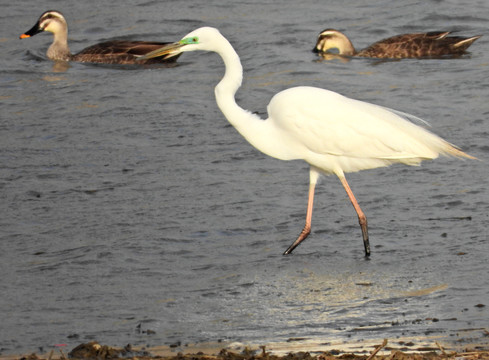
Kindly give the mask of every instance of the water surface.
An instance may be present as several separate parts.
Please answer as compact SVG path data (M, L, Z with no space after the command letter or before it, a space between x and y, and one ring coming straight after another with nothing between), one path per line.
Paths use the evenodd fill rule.
M396 166L350 174L347 178L368 219L373 256L365 261L356 215L336 177L323 178L317 189L311 237L290 256L281 256L303 227L308 185L308 167L301 161L285 162L269 158L255 150L227 123L214 102L213 88L224 72L218 55L207 53L183 54L176 67L124 68L75 64L61 72L43 55L52 38L45 33L22 41L17 37L30 28L45 9L32 0L3 5L0 69L1 134L0 151L0 256L2 321L0 327L1 354L48 349L55 344L75 345L95 339L108 345L154 345L224 340L260 344L300 337L320 342L439 335L456 342L484 341L482 329L488 324L488 229L489 198L487 188L489 148L488 55L487 21L489 6L485 1L408 1L396 6L394 2L262 1L135 1L131 6L112 1L97 4L69 1L54 5L66 15L70 28L70 45L73 53L102 40L118 38L175 41L198 26L216 26L232 42L242 59L246 79L236 98L241 105L266 117L266 105L274 94L290 86L309 85L327 88L354 98L405 111L430 121L432 130L482 161L441 158L418 167ZM346 31L358 49L386 36L413 31L458 30L462 35L484 34L472 47L470 56L454 59L379 62L365 59L321 61L311 51L317 34L326 27Z

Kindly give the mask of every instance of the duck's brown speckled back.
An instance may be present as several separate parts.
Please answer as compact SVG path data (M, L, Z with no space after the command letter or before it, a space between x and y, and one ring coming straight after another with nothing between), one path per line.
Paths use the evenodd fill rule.
M431 32L429 33L405 34L396 36L379 41L360 51L355 55L361 57L384 58L415 58L451 56L464 54L468 47L481 36L475 36L470 38L458 37L448 37L449 32Z
M160 48L170 43L160 42L134 41L127 41L122 40L118 41L110 41L97 44L86 48L72 57L72 61L114 64L133 64L137 63L142 64L157 63L161 63L163 59L161 58L156 58L138 62L137 60L137 56L141 56ZM174 62L178 59L179 55L168 59L164 59L165 62Z

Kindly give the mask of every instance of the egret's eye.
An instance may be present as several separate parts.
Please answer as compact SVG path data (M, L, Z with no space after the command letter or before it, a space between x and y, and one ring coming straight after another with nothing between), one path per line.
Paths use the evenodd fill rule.
M179 42L182 44L188 45L191 44L198 44L199 42L199 38L197 37L191 37L183 39Z

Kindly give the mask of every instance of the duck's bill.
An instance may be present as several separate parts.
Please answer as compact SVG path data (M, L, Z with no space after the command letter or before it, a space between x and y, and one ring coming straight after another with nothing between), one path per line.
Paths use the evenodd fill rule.
M175 56L180 54L182 52L181 49L184 45L178 42L176 42L164 46L156 50L150 52L142 56L138 57L138 60L147 60L153 58L159 57L163 57L164 55L165 59L167 59Z
M21 34L19 38L22 39L31 37L43 31L39 26L39 24L36 24L28 31L22 34Z

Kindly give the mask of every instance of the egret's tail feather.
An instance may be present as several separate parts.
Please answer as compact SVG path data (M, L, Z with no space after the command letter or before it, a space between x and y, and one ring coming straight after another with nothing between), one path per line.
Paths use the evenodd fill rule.
M447 143L447 147L445 149L445 154L456 157L461 158L467 158L471 159L478 160L477 158L466 153L454 146L454 145Z

